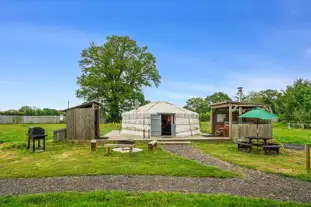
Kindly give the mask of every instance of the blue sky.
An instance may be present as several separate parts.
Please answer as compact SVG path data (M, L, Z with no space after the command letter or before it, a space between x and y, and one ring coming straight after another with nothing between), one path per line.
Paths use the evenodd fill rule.
M0 8L0 110L15 108L25 105L35 106L41 108L47 107L60 109L66 108L68 99L72 105L83 102L75 97L76 79L80 72L78 64L81 50L87 47L91 41L102 45L108 35L129 35L142 46L147 45L157 59L157 66L163 79L159 88L146 88L145 93L148 100L165 100L183 106L188 98L196 96L205 96L214 92L223 91L234 97L237 86L243 86L246 91L268 89L283 89L297 78L311 78L311 0L256 0L182 1L166 0L148 1L75 1L71 0L39 1L17 1L1 0Z

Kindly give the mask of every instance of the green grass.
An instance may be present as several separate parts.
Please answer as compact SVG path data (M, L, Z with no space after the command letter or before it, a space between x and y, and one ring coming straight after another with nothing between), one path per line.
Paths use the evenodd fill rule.
M271 206L276 207L280 206L285 207L294 207L311 206L311 204L291 202L282 202L269 199L252 198L224 195L200 194L167 193L161 192L153 192L135 193L111 191L98 191L96 192L90 192L86 193L74 192L52 193L29 195L23 195L8 197L0 197L0 206L6 206L11 207L15 206L22 207L39 207L43 206L47 207L70 206L98 206L121 207L135 206L136 207L159 207L163 206L180 207L187 207L212 206L223 207L227 206L234 207L234 206L241 207L245 206L252 207L265 207Z
M222 178L229 177L234 177L238 175L236 174L213 167L205 166L193 161L182 158L164 151L160 147L153 153L147 151L147 144L138 143L137 147L142 148L143 152L135 153L130 156L126 153L112 152L112 156L103 156L104 152L103 147L99 147L96 152L90 152L90 145L57 143L48 141L46 151L39 153L33 153L27 150L24 146L19 149L4 149L0 150L0 178L27 177L48 177L57 176L80 175L126 174L141 175L157 175L207 177L218 177Z
M280 155L264 155L263 151L259 151L257 152L255 148L251 153L247 153L242 151L237 151L237 145L232 143L208 143L198 142L193 144L193 145L207 153L226 161L242 166L267 172L279 174L307 181L311 181L311 175L306 175L305 160L305 151L288 150L283 148L280 149Z
M281 143L301 144L311 144L311 130L309 129L296 128L292 128L288 129L287 125L282 123L274 123L273 126L273 138L276 138L277 141Z
M64 128L66 128L66 124L0 124L0 143L5 142L24 142L26 139L26 133L28 132L28 128L33 126L42 127L46 130L46 132L48 135L47 140L52 139L53 137L53 130ZM120 129L120 127L121 127L119 123L110 123L108 124L100 124L100 130L102 136L112 130Z
M200 122L200 131L204 133L210 133L211 131L211 129L210 122Z
M215 177L234 177L238 175L212 167L204 166L194 161L188 160L163 151L160 146L155 153L148 152L147 148L147 144L138 144L138 147L142 148L144 152L135 153L131 156L125 154L113 152L112 156L103 156L104 152L104 148L99 146L97 152L90 152L90 145L62 143L52 143L52 130L66 127L64 124L47 124L25 125L0 125L0 140L5 141L0 146L0 178L23 177L44 177L57 176L80 175L124 174L149 175L157 175ZM29 126L40 126L46 129L48 136L49 134L45 152L37 153L32 153L26 149L26 134ZM111 130L120 128L120 124L100 124L101 134L105 134Z

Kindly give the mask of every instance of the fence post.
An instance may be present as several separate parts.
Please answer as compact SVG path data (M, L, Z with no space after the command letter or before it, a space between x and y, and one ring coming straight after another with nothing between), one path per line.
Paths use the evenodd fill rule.
M305 145L306 157L306 164L307 174L311 173L310 172L310 145L308 144Z

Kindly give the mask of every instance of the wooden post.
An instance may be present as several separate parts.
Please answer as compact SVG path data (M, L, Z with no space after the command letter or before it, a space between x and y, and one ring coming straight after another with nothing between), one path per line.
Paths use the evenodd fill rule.
M233 106L229 105L229 138L232 139L232 107Z
M91 141L91 151L96 151L96 140L94 139L92 140Z
M242 115L243 111L243 109L241 105L239 108L239 116ZM239 124L243 123L242 122L242 118L239 117Z
M311 173L310 172L310 145L308 144L305 145L306 157L306 164L307 174Z
M215 130L214 132L214 120L213 122L214 118L214 111L211 107L210 114L210 120L211 130L211 134L214 134Z

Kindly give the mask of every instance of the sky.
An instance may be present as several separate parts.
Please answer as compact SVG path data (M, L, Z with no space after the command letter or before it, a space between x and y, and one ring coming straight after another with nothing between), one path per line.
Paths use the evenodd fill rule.
M122 0L108 1L56 0L52 1L44 0L22 1L0 0L0 110L17 109L25 105L46 108L65 109L69 100L71 106L84 102L75 96L77 78L81 73L78 63L81 50L87 48L92 41L98 44L103 44L107 36L116 35L126 35L137 41L139 46L148 46L148 50L157 58L157 67L162 77L160 87L144 88L146 99L154 101L161 100L171 102L181 106L185 105L188 98L200 96L205 97L219 91L228 93L230 97L234 97L239 86L244 87L244 91L271 89L283 90L298 78L311 79L311 0L222 0L214 1L152 0L146 1Z

